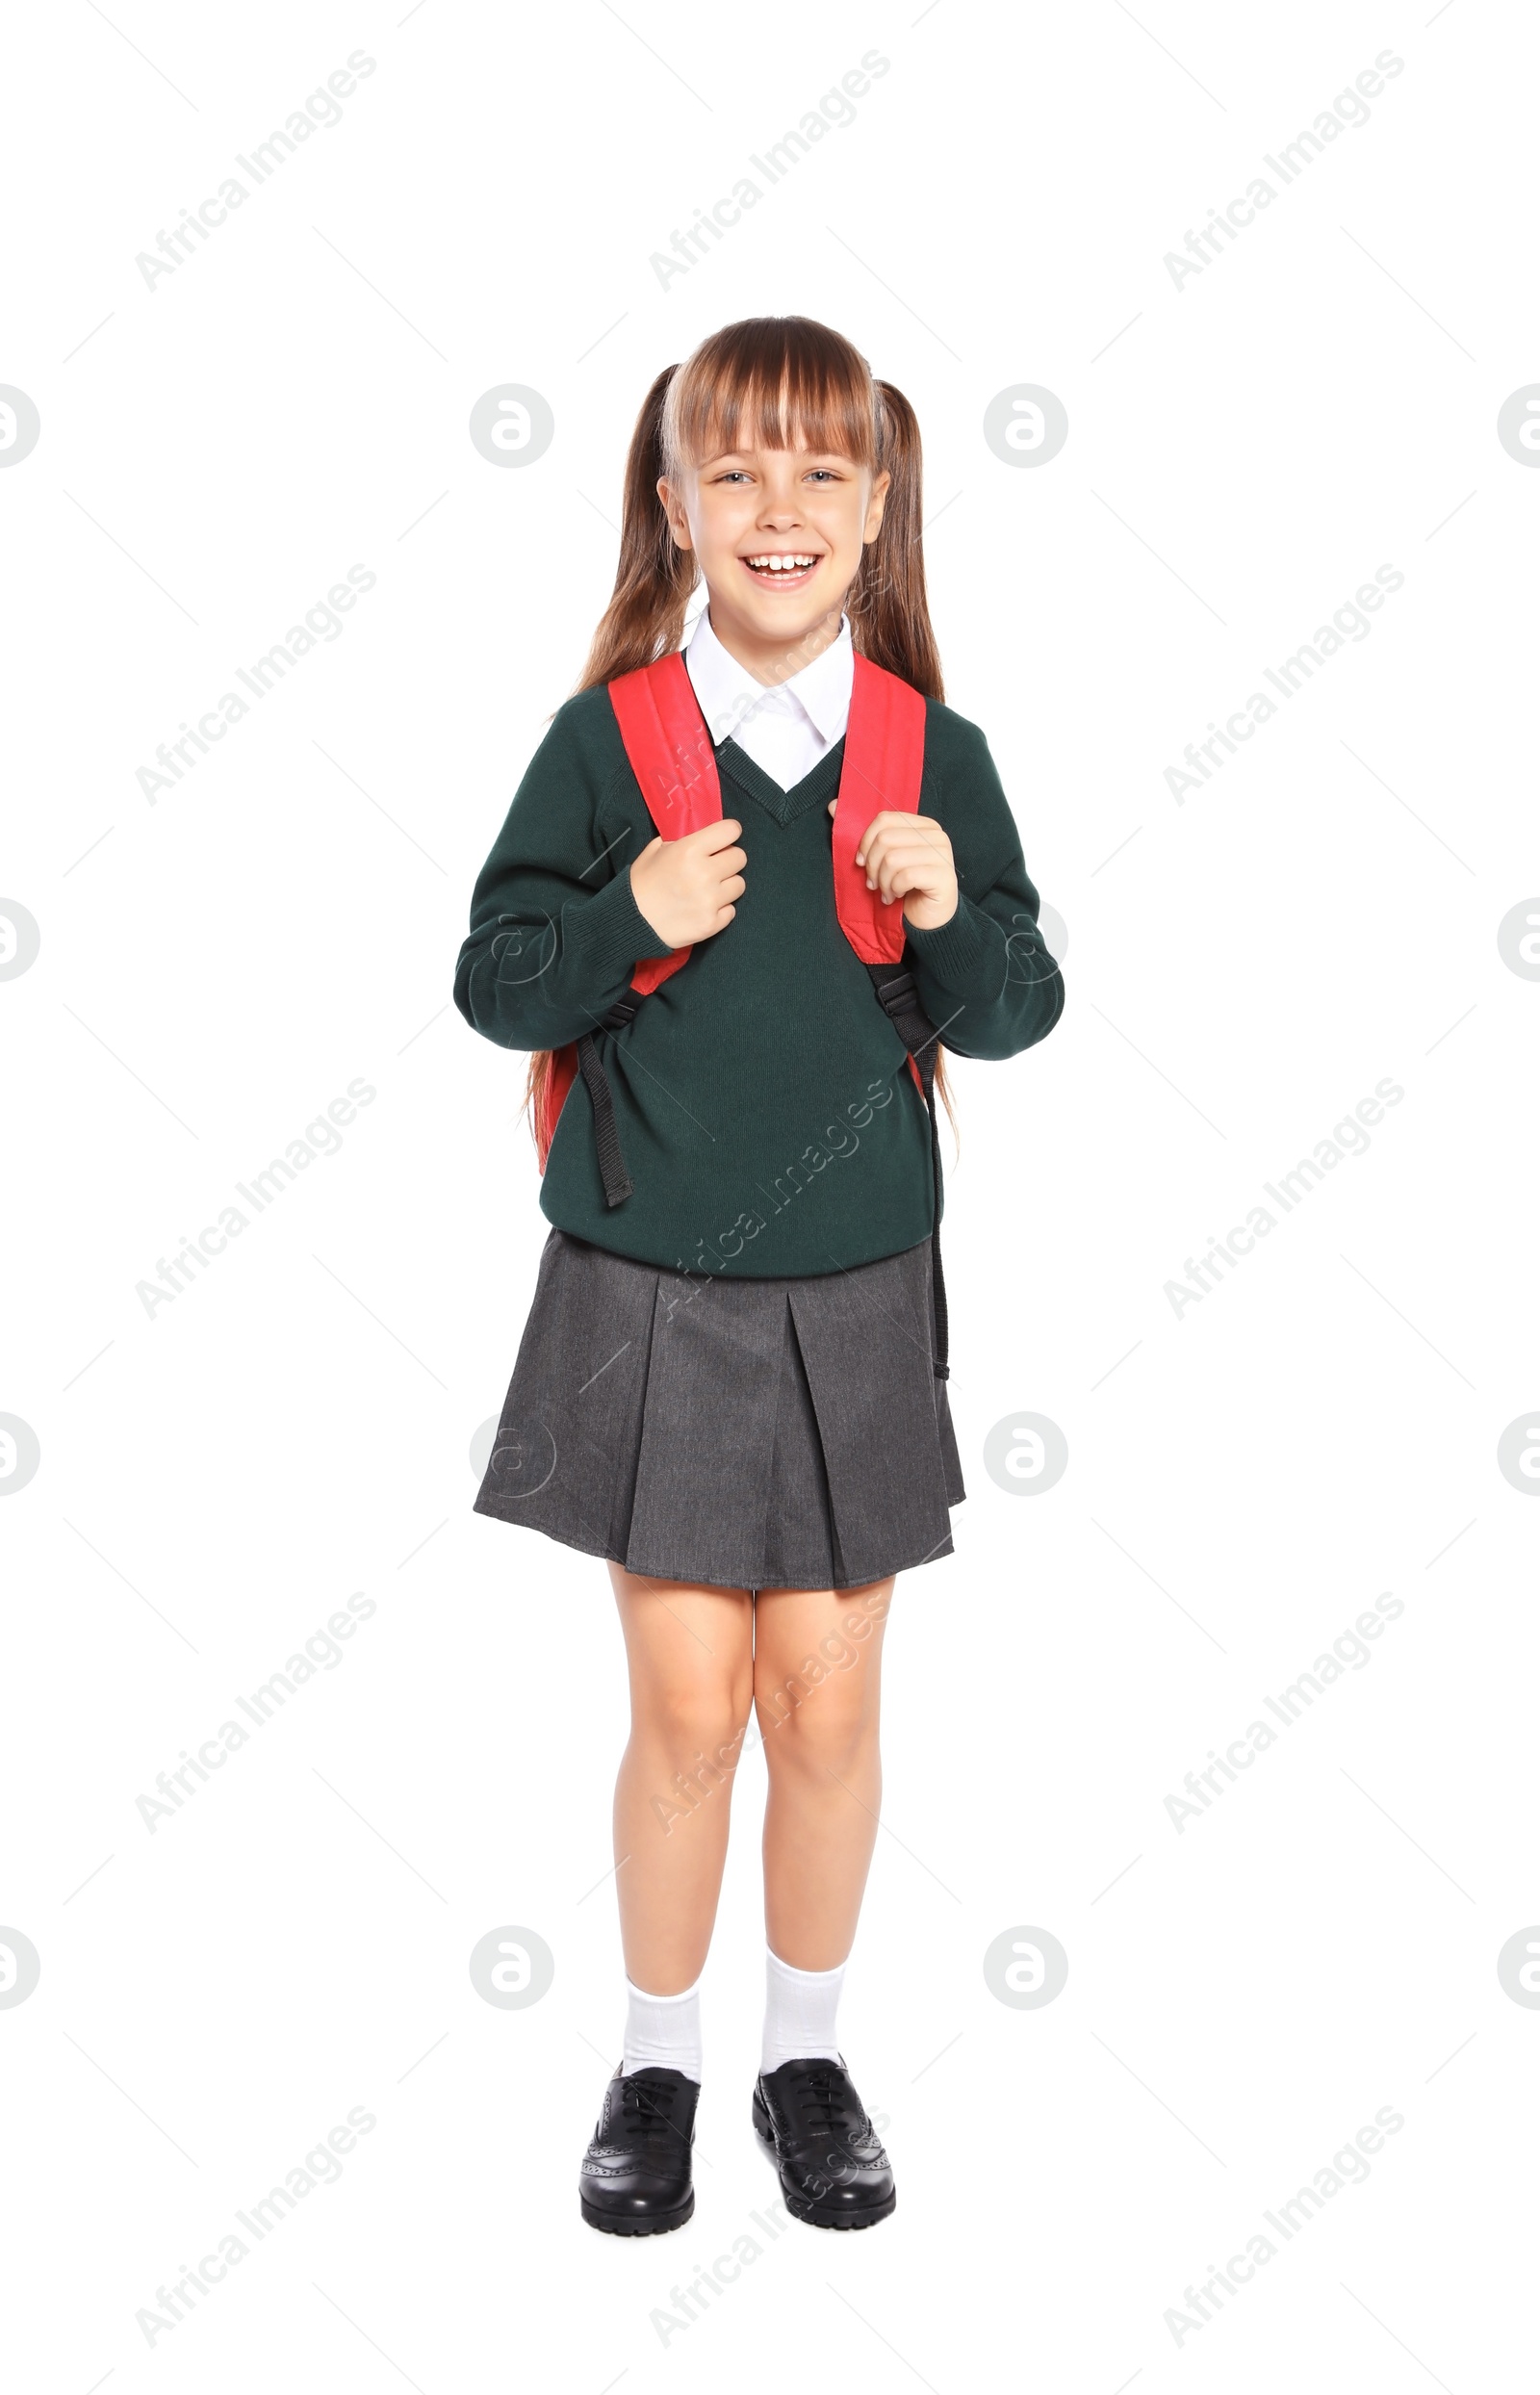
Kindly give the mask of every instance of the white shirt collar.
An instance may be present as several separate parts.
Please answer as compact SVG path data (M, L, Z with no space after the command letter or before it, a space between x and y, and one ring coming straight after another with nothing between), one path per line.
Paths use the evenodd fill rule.
M846 731L854 678L854 653L848 617L842 614L837 638L810 663L779 684L761 685L720 642L710 625L708 607L701 612L684 654L688 672L714 744L737 734L750 716L767 714L801 716L812 725L825 748L833 746Z

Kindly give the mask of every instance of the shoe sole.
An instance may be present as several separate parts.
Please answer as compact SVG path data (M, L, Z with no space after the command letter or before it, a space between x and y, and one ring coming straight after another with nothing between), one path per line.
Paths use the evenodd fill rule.
M890 2216L896 2208L896 2191L883 2202L859 2211L822 2207L816 2199L808 2199L788 2186L781 2170L774 2136L756 2095L753 2109L753 2125L763 2151L775 2168L788 2213L807 2224L838 2230L861 2230Z
M579 2200L582 2218L591 2227L603 2232L626 2236L643 2236L674 2230L685 2225L693 2215L695 2204L693 2188L682 2205L670 2212L630 2216L610 2214L593 2205L581 2194Z

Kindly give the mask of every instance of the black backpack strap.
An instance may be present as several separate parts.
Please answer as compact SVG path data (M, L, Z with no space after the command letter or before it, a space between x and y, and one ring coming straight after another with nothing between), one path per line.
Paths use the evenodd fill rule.
M577 1042L578 1064L592 1103L598 1158L607 1208L613 1208L631 1195L634 1187L626 1166L620 1143L610 1086L592 1033L584 1032ZM618 1030L630 1022L643 992L630 992L616 1001L600 1020L599 1030Z
M935 1200L932 1241L935 1376L945 1380L949 1376L949 1330L939 1235L941 1209L942 1169L935 1093L936 1054L939 1035L923 1009L911 971L902 966L867 965L877 996L920 1072L930 1122L933 1179Z

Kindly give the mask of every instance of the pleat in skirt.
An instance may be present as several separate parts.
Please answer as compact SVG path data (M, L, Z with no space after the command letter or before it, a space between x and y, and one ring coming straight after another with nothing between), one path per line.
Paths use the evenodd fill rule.
M856 1587L953 1553L948 1509L965 1495L944 1382L934 1375L930 1240L889 1257L829 1275L714 1279L642 1264L552 1228L542 1253L535 1293L475 1509L651 1577L737 1588Z

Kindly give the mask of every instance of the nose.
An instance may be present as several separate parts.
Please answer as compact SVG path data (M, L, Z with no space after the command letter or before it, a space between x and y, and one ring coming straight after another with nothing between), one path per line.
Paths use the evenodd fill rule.
M783 473L773 472L766 479L757 522L765 528L784 529L801 522L800 496L793 467L787 467Z

